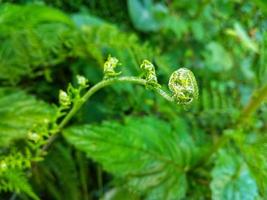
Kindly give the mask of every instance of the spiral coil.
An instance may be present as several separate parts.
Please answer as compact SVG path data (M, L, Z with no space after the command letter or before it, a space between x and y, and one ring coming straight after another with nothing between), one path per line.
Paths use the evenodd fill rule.
M179 104L189 104L193 102L193 100L197 99L198 97L198 88L196 80L194 74L188 69L184 68L180 68L172 73L170 77L168 86L173 95L172 97L175 102Z

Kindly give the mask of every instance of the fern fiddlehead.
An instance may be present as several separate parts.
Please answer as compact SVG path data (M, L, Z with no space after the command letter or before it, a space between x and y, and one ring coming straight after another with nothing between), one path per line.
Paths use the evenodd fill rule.
M146 80L147 81L147 85L151 87L152 88L156 88L161 86L158 83L156 74L154 65L150 62L148 60L144 60L140 67L140 68L143 72L143 76Z
M192 101L198 98L198 88L196 80L194 74L189 70L185 68L181 68L172 73L172 75L170 77L168 86L169 86L170 91L173 93L173 98L176 103L181 104L188 104L192 103Z
M119 62L117 58L109 56L107 60L104 64L104 71L103 69L104 75L104 79L108 79L109 78L118 76L118 75L122 73L120 72L116 72L115 69L117 67L118 63Z
M104 77L102 81L91 87L82 95L80 93L89 87L87 78L77 75L78 88L75 88L70 84L66 92L62 90L59 91L59 100L60 106L58 110L57 116L50 130L44 130L45 134L40 138L36 138L34 134L29 134L29 140L34 151L37 150L36 155L34 152L28 160L38 159L45 155L43 154L55 139L57 135L90 97L104 87L117 83L131 83L145 86L146 88L154 91L168 101L177 103L178 104L190 104L198 95L197 83L193 74L190 70L183 68L179 69L172 74L169 81L169 89L173 94L171 95L163 90L158 82L154 65L147 60L144 60L140 67L142 71L142 78L131 76L126 76L118 77L122 72L116 72L115 69L119 60L113 57L109 57L104 65ZM6 170L10 163L10 159L0 161L0 172ZM20 167L24 169L30 167L30 163L22 163ZM63 117L59 124L56 123L57 119L61 118Z
M78 99L67 99L67 103L69 107L69 102L73 102L73 106L63 119L57 126L57 131L54 130L54 136L50 137L47 143L43 148L45 151L55 139L55 133L59 132L69 121L76 113L87 100L95 93L101 89L107 86L111 85L115 83L121 83L126 82L145 86L145 87L154 91L170 102L174 102L178 104L189 104L198 97L198 91L196 79L191 71L185 68L179 69L172 74L169 81L169 87L172 93L172 96L163 90L157 80L155 68L153 64L147 60L144 60L140 67L142 74L141 78L132 76L126 76L118 77L122 73L115 70L119 61L117 60L119 59L109 56L106 62L105 62L103 71L104 75L103 80L98 83L87 90L83 96L71 94L71 90L66 93L67 94L61 92L62 99L60 101L61 106L66 107L66 97L78 96ZM75 91L79 93L83 89L88 88L87 84L88 80L81 76L78 76L77 79L81 88L76 89L72 88L72 91ZM81 86L86 84L86 87Z

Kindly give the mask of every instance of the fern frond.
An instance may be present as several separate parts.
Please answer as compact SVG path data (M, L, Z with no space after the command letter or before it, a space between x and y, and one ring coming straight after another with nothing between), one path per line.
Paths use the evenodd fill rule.
M32 96L27 94L23 91L13 88L0 88L0 145L2 151L0 155L0 191L10 191L20 193L25 193L33 199L39 199L33 192L24 174L23 170L29 169L33 161L38 161L41 157L37 155L35 151L38 151L44 140L44 137L48 135L49 125L54 119L55 110L51 106L44 102L39 100ZM9 145L17 139L22 139L26 142L21 145L13 146Z
M75 35L76 37L75 27L71 19L60 11L48 7L37 5L29 5L21 6L9 4L4 4L0 6L0 42L1 40L0 49L0 79L4 80L10 83L16 83L24 76L33 76L37 69L57 64L72 54L71 50L75 44Z
M99 66L103 66L107 54L111 54L121 58L121 61L129 66L129 70L134 70L134 66L137 66L144 59L152 60L153 50L146 45L141 45L136 35L124 33L114 26L107 24L100 26L95 26L83 24L80 29L76 27L72 19L60 11L45 6L35 5L27 5L21 6L9 4L4 4L0 6L0 40L2 41L0 44L0 79L10 83L16 83L26 76L34 77L44 71L44 68L50 67L62 62L71 57L92 58L98 62ZM20 23L15 22L20 21Z
M90 26L86 24L80 27L83 33L83 38L85 45L86 43L87 55L89 55L96 60L101 67L103 66L107 56L109 54L114 56L120 58L120 62L128 66L124 70L128 70L123 73L125 74L131 74L135 73L139 71L138 67L141 62L145 59L151 60L157 52L146 44L141 44L138 38L135 34L126 33L121 31L116 27L112 25L108 24L103 24L100 26Z
M11 191L18 193L16 194L24 193L26 194L34 200L39 200L39 198L34 192L31 186L28 181L28 178L26 177L24 172L17 170L8 170L8 171L0 175L0 192L4 192Z

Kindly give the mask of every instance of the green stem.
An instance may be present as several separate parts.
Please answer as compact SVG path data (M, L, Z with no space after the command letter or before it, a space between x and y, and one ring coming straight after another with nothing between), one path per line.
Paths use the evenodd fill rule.
M56 132L57 133L60 132L62 129L78 111L91 96L101 89L107 86L111 85L115 83L124 82L132 83L141 85L146 86L147 82L147 81L141 78L133 77L129 76L131 77L123 77L113 78L105 80L103 80L92 87L88 90L80 100L75 104L74 105L70 111L63 119L58 126L57 129L52 136L48 139L47 143L43 146L42 151L43 151L47 150L49 146L53 143L57 136ZM166 93L166 92L159 88L154 88L153 90L167 100L173 102L173 98Z
M267 83L266 85L256 90L253 94L249 102L246 107L245 107L238 120L238 125L243 125L260 106L263 101L267 98Z

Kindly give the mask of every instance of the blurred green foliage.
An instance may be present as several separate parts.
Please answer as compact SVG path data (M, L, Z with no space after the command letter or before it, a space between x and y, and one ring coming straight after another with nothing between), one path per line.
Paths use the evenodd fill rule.
M267 89L267 3L263 0L248 1L244 0L190 0L164 0L129 0L125 1L91 0L54 0L4 0L0 8L0 199L36 199L77 200L81 199L126 200L138 199L163 200L191 199L240 200L267 199L267 107L266 103ZM185 107L169 103L149 90L128 84L119 84L103 90L92 97L77 114L56 141L45 155L36 154L40 149L39 143L49 138L48 130L52 129L51 123L57 121L54 104L58 104L58 91L74 81L77 73L89 79L89 86L94 85L102 79L102 66L109 55L117 57L121 63L119 67L124 75L138 75L139 66L145 58L155 64L158 82L166 88L170 73L181 67L186 67L194 72L199 86L199 98L193 105ZM246 115L251 106L257 105L255 114L250 116L242 124L239 120ZM265 97L262 102L257 102L258 97Z

